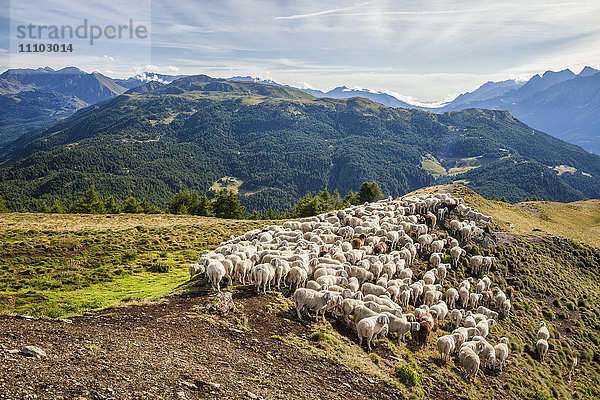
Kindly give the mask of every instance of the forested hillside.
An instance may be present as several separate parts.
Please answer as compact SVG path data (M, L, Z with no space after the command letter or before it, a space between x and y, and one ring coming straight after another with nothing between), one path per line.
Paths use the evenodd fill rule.
M69 203L78 198L93 184L101 194L123 200L131 195L162 207L179 190L195 190L205 194L220 180L231 180L248 210L287 209L307 192L315 193L325 188L342 193L357 189L363 181L377 181L386 195L396 196L433 183L461 181L487 195L505 196L511 202L535 195L540 199L568 201L600 196L600 157L526 126L506 112L475 109L439 114L415 110L389 108L362 98L340 99L317 98L293 89L249 82L231 82L203 76L181 78L168 85L152 84L87 108L43 131L33 131L17 140L1 155L0 192L10 209L36 209L42 199L50 203L56 199Z

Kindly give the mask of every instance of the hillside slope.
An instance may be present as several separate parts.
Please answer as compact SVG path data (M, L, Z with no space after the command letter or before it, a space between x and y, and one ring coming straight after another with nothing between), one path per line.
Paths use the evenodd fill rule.
M396 196L416 188L434 183L434 177L422 162L428 156L445 171L459 171L440 175L440 182L466 181L487 196L506 196L511 202L535 195L546 200L576 200L600 197L600 157L530 128L503 112L474 109L437 115L423 111L389 108L365 99L318 99L293 89L250 82L234 82L196 76L183 78L166 85L151 84L139 90L95 105L48 129L24 135L1 155L0 192L12 209L35 208L40 199L72 202L93 183L101 194L124 199L132 195L162 206L176 191L189 189L205 192L219 179L228 175L241 181L242 201L251 209L285 209L306 193L319 191L326 187L344 194L359 187L363 181L378 181L384 193ZM510 179L522 173L518 163L504 162L508 158L533 163L537 169L518 179ZM503 162L506 185L494 189L495 162ZM559 174L551 168L566 166L569 172ZM540 169L550 177L542 183L538 178Z
M36 286L44 283L26 268L41 268L40 263L57 244L71 249L56 254L72 261L56 263L55 279L69 279L70 267L93 271L102 259L107 273L121 268L121 275L101 276L106 291L95 296L110 296L118 290L122 291L114 301L136 299L138 303L119 306L72 319L72 323L43 320L30 321L1 316L0 330L4 348L0 352L0 390L15 399L29 394L75 397L149 398L164 395L192 398L236 398L258 396L266 398L417 398L502 399L529 398L592 399L600 396L600 273L600 251L576 241L540 233L522 234L493 231L484 239L485 248L471 242L463 246L472 254L494 254L498 260L488 275L498 286L514 285L517 290L512 312L493 328L490 341L503 336L509 337L511 353L503 372L482 370L474 382L465 381L454 357L441 363L434 341L451 330L449 322L438 328L423 348L409 338L399 346L394 338L379 339L372 353L358 346L356 335L345 322L328 317L326 322L299 322L287 292L257 295L253 287L237 286L230 289L238 309L223 318L206 310L213 302L204 276L187 281L185 260L195 260L203 248L214 248L220 237L228 237L224 221L178 216L121 216L77 216L13 214L0 216L5 246L0 251L2 282L12 286L0 300L4 312L27 298L30 304L21 305L43 316L57 307L51 296L64 301L73 295L63 284L43 291ZM462 186L427 187L419 191L453 191L471 205L494 216L493 229L504 228L514 216L515 230L527 230L526 223L546 223L549 230L561 228L565 216L553 214L573 207L573 217L598 222L598 205L587 202L572 205L544 204L547 215L536 215L512 205L486 200ZM551 332L550 351L545 362L540 362L534 346L540 319L546 321ZM167 286L175 291L170 297L145 300L146 292L139 298L137 288L122 290L123 283L137 280L144 289ZM40 345L49 355L45 360L30 360L6 351L30 344ZM154 258L173 266L168 273L139 272L138 268ZM450 271L445 286L455 287L467 276L464 264ZM260 222L227 221L232 233L238 234ZM581 360L571 381L568 377L567 361L575 354ZM430 266L420 257L412 269L420 275ZM70 218L77 218L79 228L60 222ZM206 234L209 245L196 243ZM104 257L96 252L112 248ZM138 259L127 254L139 253Z
M462 197L467 204L478 209L484 214L493 216L492 230L500 232L544 236L549 234L568 238L572 238L591 246L600 248L600 200L586 200L568 203L541 201L531 201L512 204L496 200L489 200L463 185L438 185L417 190L410 193L426 193L430 192L451 193L458 197Z

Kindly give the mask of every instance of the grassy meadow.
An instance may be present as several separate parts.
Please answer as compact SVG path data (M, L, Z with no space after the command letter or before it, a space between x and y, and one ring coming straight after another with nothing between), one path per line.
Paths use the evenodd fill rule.
M136 301L147 301L170 293L189 280L188 265L198 259L202 250L215 248L224 239L264 225L266 221L230 220L190 216L125 214L102 215L9 213L0 215L0 314L25 314L54 318L77 314L121 303Z

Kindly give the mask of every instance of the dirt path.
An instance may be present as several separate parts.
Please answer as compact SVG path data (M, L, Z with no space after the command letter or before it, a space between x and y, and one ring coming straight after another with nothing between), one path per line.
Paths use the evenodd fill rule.
M310 329L298 321L277 316L267 305L277 299L270 295L256 297L247 291L234 295L235 303L243 305L243 312L248 318L249 332L224 326L215 320L200 318L196 307L206 301L206 297L171 297L159 304L107 309L88 316L72 318L72 323L43 320L26 320L9 317L0 317L0 399L239 399L248 398L281 399L393 399L401 397L393 389L380 383L374 383L330 361L309 356L271 336L280 333L293 332L299 335L310 335ZM20 349L26 345L36 345L48 352L47 358L39 360L10 353L11 349Z

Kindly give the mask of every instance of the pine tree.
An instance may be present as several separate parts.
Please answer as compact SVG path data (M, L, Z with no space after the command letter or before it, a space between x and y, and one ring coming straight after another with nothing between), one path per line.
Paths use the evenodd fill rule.
M343 200L343 204L346 206L354 205L358 205L360 200L359 199L358 194L356 194L351 190L350 190Z
M117 203L112 195L105 200L104 204L105 212L109 214L117 214L120 212L120 208L118 203Z
M340 194L338 190L336 189L335 189L332 195L332 201L333 209L338 209L342 208L343 204L343 202Z
M38 209L38 211L42 213L48 213L50 212L50 208L46 202L47 201L43 201L39 204Z
M142 213L147 214L161 214L162 210L158 207L150 203L144 198L140 204L140 206L142 209Z
M191 215L208 216L213 216L214 214L212 209L212 205L210 201L205 194L197 198L189 207L189 211Z
M62 203L58 200L55 200L50 210L51 213L55 213L62 214L66 213L66 210Z
M216 217L220 218L237 219L242 218L246 210L244 206L242 206L236 193L232 191L228 193L222 190L217 193L213 202L213 209Z
M258 220L263 219L261 213L259 211L255 210L254 209L252 213L249 217L249 219L256 220Z
M104 202L101 201L93 185L92 185L77 202L73 205L72 210L76 213L95 214L99 214L104 213Z
M167 205L167 212L174 214L187 214L205 216L212 216L213 214L212 205L209 199L204 195L200 196L197 191L180 191L171 199Z
M143 210L140 203L135 197L130 197L124 201L121 205L121 209L123 213L141 213Z
M372 202L380 200L384 198L384 196L379 186L376 182L364 182L361 186L358 193L359 200L359 204L362 204L366 202Z

